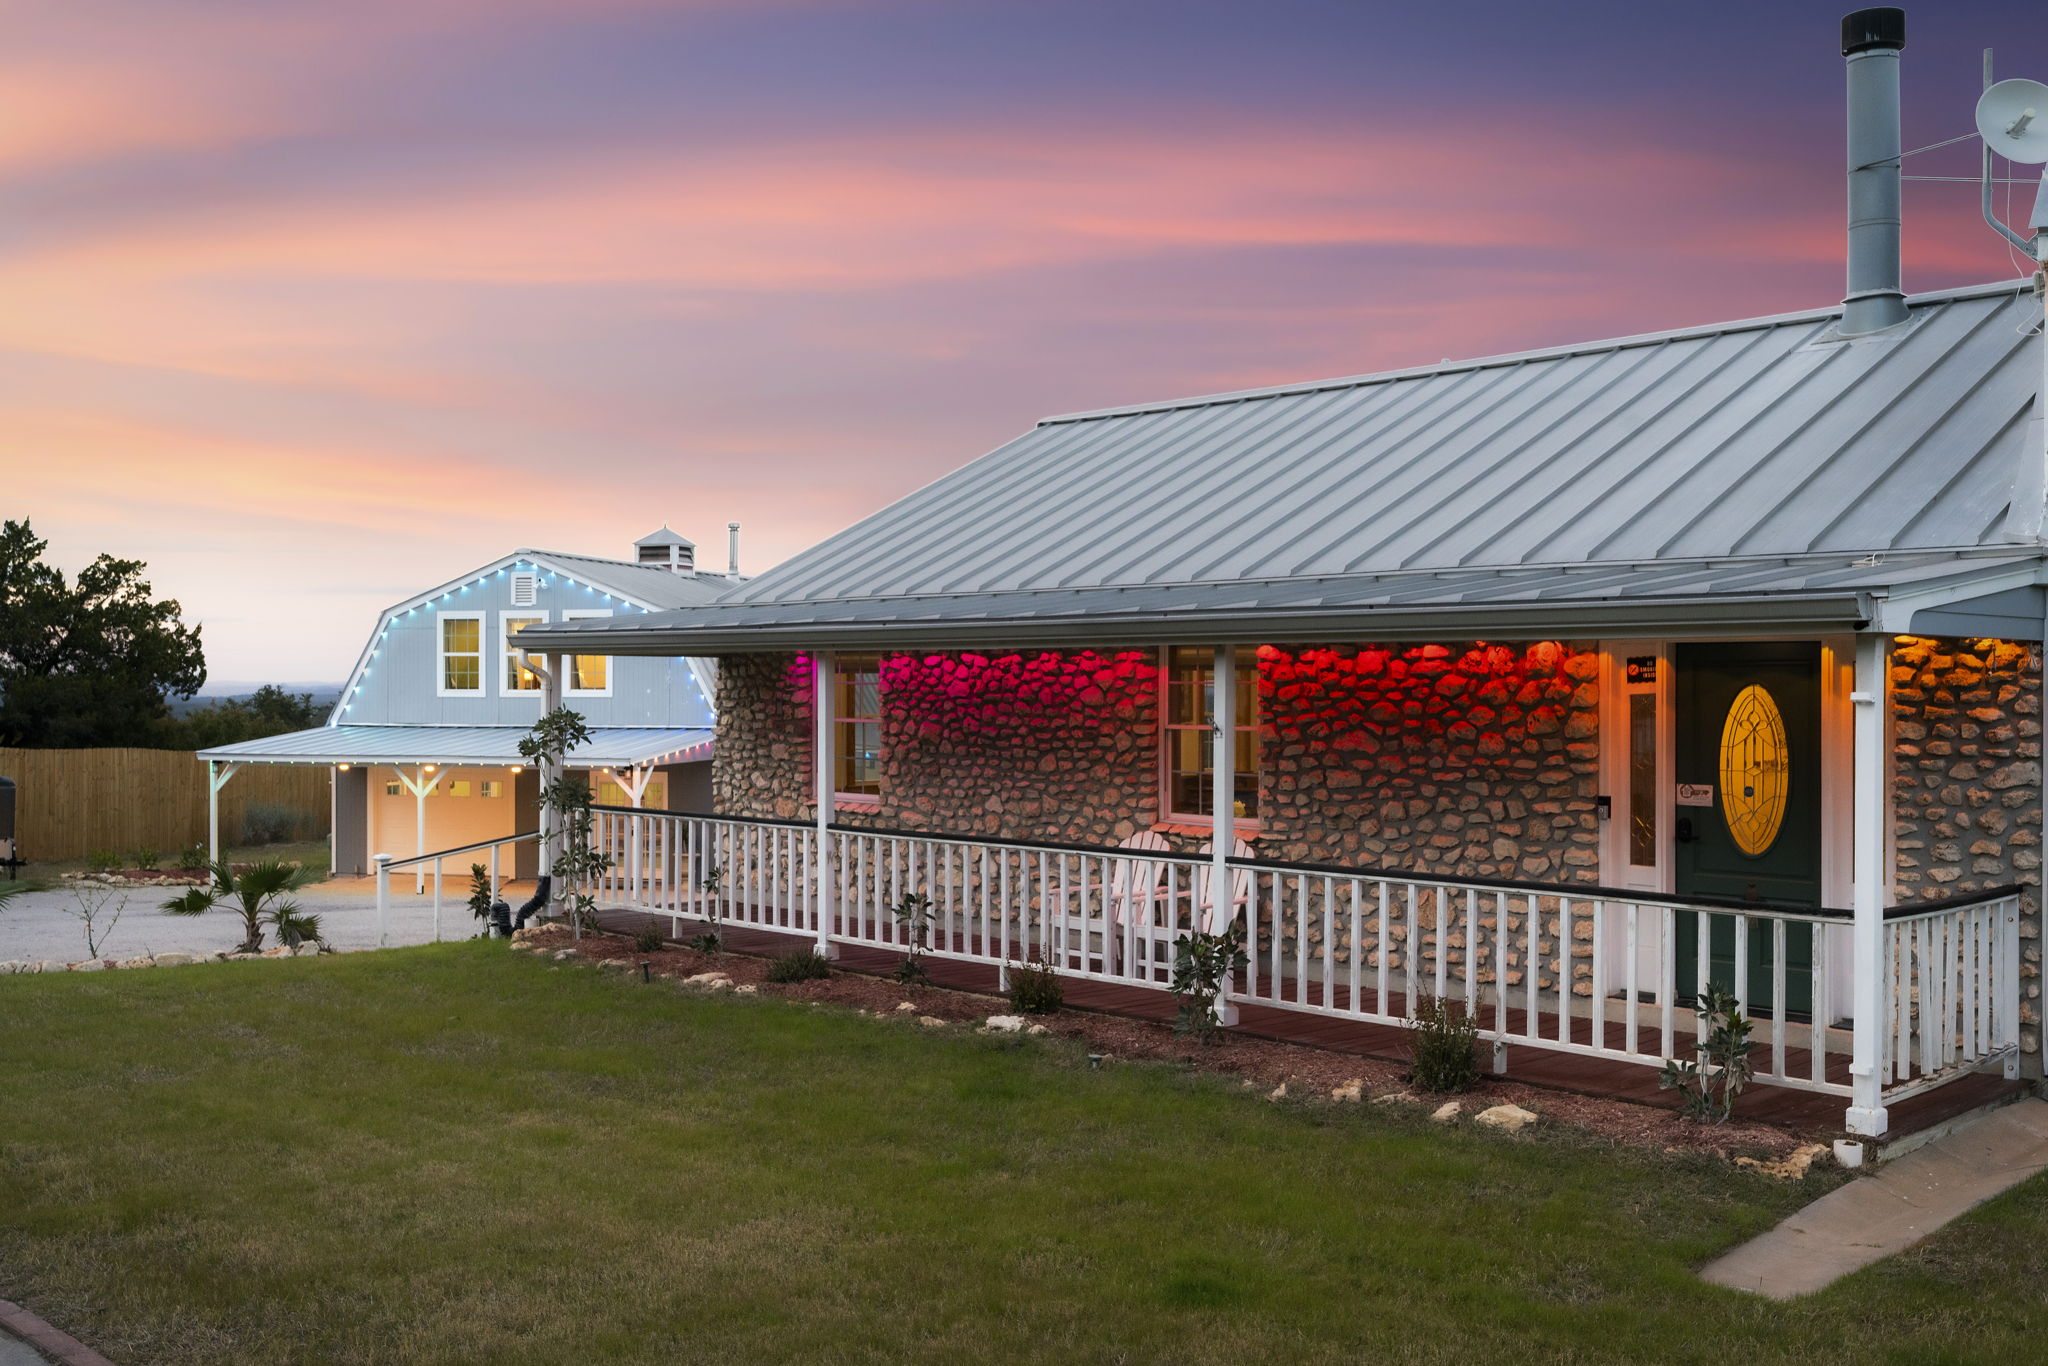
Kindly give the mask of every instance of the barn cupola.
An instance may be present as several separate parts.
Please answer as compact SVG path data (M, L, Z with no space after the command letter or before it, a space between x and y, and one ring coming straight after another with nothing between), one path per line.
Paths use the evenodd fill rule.
M671 530L664 524L660 530L635 542L635 561L640 564L666 568L676 573L689 573L694 571L694 543Z

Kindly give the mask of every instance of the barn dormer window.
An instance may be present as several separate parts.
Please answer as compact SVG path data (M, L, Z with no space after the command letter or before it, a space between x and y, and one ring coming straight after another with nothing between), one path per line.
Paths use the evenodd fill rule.
M505 613L503 621L504 669L502 686L506 695L514 695L527 692L538 693L541 688L540 676L523 663L515 638L519 632L528 627L544 623L547 619L545 612Z
M443 612L438 614L439 647L438 658L438 691L440 696L478 696L485 692L483 637L483 614L479 612Z
M567 662L565 694L572 696L610 696L612 692L609 657L602 655L579 655L570 657ZM562 617L564 621L612 616L610 609L564 610Z

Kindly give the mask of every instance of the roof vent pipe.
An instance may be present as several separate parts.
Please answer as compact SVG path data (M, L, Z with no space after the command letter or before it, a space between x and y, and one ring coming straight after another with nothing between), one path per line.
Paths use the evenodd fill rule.
M728 576L735 578L739 577L739 544L740 522L734 521L728 523Z
M1901 149L1899 62L1905 39L1905 15L1902 9L1886 7L1856 11L1842 20L1842 47L1847 69L1848 236L1847 251L1847 287L1839 333L1844 336L1861 336L1899 325L1908 319L1901 282Z

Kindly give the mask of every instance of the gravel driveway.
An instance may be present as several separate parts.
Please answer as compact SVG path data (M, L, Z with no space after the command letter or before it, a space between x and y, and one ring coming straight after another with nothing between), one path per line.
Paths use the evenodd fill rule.
M111 906L126 902L120 920L104 938L97 957L118 959L164 952L206 953L235 947L239 939L239 914L222 908L198 917L165 915L156 908L180 889L167 886L114 890ZM17 896L0 905L0 960L77 961L88 957L82 925L74 914L78 904L72 887L60 886ZM373 878L339 878L310 885L296 894L301 908L320 915L323 937L339 949L373 948L379 943ZM414 893L410 879L394 879L389 920L389 942L394 945L426 943L434 940L433 896ZM452 881L441 908L441 936L448 939L471 938L480 928L466 908L467 884L459 887ZM532 893L530 882L508 886L504 896L515 908Z

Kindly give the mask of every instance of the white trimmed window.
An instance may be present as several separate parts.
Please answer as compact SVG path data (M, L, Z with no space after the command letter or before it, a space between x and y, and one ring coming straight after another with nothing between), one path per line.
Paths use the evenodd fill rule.
M576 655L568 658L566 667L565 694L573 696L612 696L610 658L603 655ZM611 617L611 609L579 609L563 611L562 616L563 621Z
M840 655L835 657L835 684L833 780L836 795L857 799L875 799L881 795L881 714L878 655Z
M1163 746L1164 808L1169 819L1210 820L1214 809L1214 650L1202 647L1173 647L1167 651L1161 733ZM1238 653L1234 721L1234 817L1240 820L1255 820L1258 815L1259 769L1261 757L1257 659L1249 648Z
M438 651L437 693L444 697L481 696L486 694L483 645L484 614L480 612L447 612L437 613Z
M504 651L504 664L500 685L503 696L515 696L522 693L531 693L537 696L541 688L540 676L522 663L514 638L522 629L548 621L546 612L511 612L501 614L501 634Z

